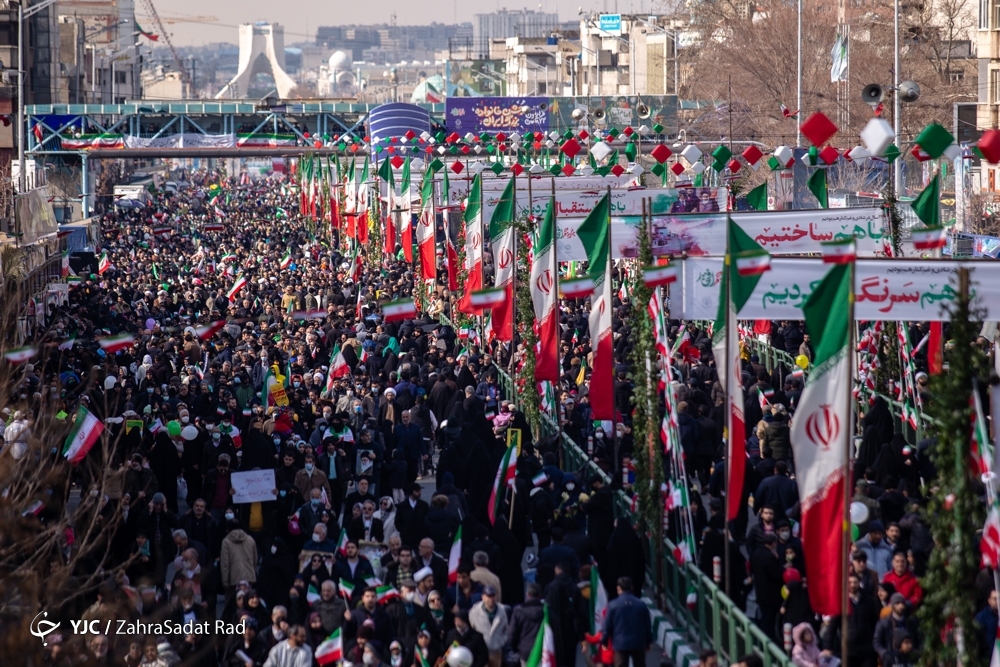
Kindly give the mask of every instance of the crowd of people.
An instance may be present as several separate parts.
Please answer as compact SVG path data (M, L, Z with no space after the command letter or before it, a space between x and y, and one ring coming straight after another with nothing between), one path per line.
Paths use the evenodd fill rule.
M29 444L43 414L71 421L81 404L103 423L106 434L73 470L74 493L53 492L27 521L56 522L84 498L93 498L103 547L80 568L110 573L97 590L74 596L50 620L64 620L63 630L47 636L46 664L142 667L308 667L318 662L321 645L339 632L344 662L397 667L439 666L452 645L468 647L474 667L526 664L547 606L560 667L574 667L586 636L594 637L589 608L590 568L599 561L601 584L618 604L605 639L638 661L650 644L647 609L636 599L645 576L641 541L628 521L614 521L611 490L600 480L562 468L556 439L534 442L526 419L503 388L498 365L511 363L509 345L479 346L438 315L453 313L447 289L433 290L418 319L386 323L380 304L413 295L414 268L399 257L355 259L354 242L326 223L297 213L297 197L279 176L247 183L205 171L180 175L181 196L158 192L144 209L116 208L101 218L101 251L107 253L107 269L86 268L64 304L53 308L39 356L24 366L4 430L4 453L25 467L35 464ZM516 477L495 521L489 519L490 495L509 427L522 430ZM251 471L274 474L270 497L241 503L234 480ZM229 623L237 634L157 634L157 628L192 622ZM139 630L79 636L65 631L74 619ZM567 332L567 371L578 366L587 344L570 346ZM580 433L593 430L578 407L566 426ZM463 544L457 571L449 573L449 553L458 534ZM99 340L130 335L122 349L107 352ZM586 390L574 377L571 401L587 405ZM338 349L349 371L330 373ZM230 299L229 290L241 276L247 284ZM211 204L190 196L219 191ZM274 377L281 393L264 391Z

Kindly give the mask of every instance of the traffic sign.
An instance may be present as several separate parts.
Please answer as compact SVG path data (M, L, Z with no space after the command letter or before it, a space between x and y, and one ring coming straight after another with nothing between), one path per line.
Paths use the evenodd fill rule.
M621 20L621 14L600 14L598 26L603 33L612 34L618 36L622 35Z

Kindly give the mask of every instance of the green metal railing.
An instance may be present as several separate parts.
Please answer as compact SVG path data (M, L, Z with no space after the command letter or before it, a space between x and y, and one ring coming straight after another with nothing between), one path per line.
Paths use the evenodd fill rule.
M761 340L754 337L744 338L743 344L747 347L751 354L756 354L759 358L761 363L770 371L779 363L784 364L787 368L791 369L795 367L795 361L793 356L785 351L775 348Z
M680 564L673 557L675 546L670 540L664 539L661 551L648 539L647 577L652 589L662 593L663 603L686 630L691 640L701 647L711 647L719 653L722 664L732 664L745 654L754 653L761 657L765 667L793 667L790 658L756 626L716 584L693 563ZM561 434L563 469L577 471L586 469L589 478L599 477L610 485L611 477L567 435ZM631 498L620 490L614 493L615 516L632 518ZM502 370L499 374L499 383L506 395L519 402L512 378ZM541 420L541 436L548 437L557 434L559 429L555 421L543 414ZM687 606L688 593L694 593L695 603L693 607ZM655 560L659 553L659 563Z

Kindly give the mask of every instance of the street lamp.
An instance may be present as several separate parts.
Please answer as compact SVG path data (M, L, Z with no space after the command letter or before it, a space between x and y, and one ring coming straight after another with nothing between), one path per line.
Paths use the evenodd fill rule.
M18 186L18 192L22 193L26 190L25 132L24 75L23 50L23 22L25 18L29 18L44 9L54 4L58 0L42 0L26 10L24 6L24 0L19 0L18 5L18 129L18 165L19 169Z

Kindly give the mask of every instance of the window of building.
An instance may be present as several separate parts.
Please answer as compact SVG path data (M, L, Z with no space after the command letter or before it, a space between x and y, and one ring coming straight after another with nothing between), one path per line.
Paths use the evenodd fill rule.
M979 30L989 30L989 22L990 0L979 0Z
M990 72L990 95L992 104L1000 104L1000 70L992 69Z

